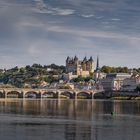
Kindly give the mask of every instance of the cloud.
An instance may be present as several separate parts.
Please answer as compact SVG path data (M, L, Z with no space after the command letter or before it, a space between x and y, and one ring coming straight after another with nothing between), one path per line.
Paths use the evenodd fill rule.
M95 16L92 14L82 14L84 15L80 15L85 18L89 18Z
M54 15L65 16L69 15L74 14L75 10L71 9L62 8L54 7L50 6L52 5L46 4L45 3L43 0L34 0L36 4L36 9L33 9L37 12L40 13L44 13Z
M41 11L45 10L47 7L45 3L44 4L44 0L34 0L35 4L36 4L36 8L40 10Z
M117 18L113 18L110 20L115 21L119 21L121 20Z
M90 31L86 30L76 29L71 28L62 26L49 26L51 27L47 28L48 31L52 31L56 32L65 33L77 36L88 37L96 37L103 38L118 39L129 39L127 40L131 39L136 40L140 40L139 36L133 36L121 33L114 32L110 32L96 31Z
M53 9L51 10L55 12L53 14L55 15L59 15L64 16L74 14L74 11L76 10L68 9L64 9L56 8L52 8Z
M65 16L74 14L75 10L71 9L67 9L55 8L44 9L46 8L42 9L36 9L34 10L38 13L40 13L44 14L42 13L47 14L54 15Z

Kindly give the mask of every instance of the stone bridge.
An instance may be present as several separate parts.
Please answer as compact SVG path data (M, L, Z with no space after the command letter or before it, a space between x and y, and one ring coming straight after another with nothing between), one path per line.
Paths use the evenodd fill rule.
M84 98L88 99L92 99L94 98L94 94L98 91L92 90L79 90L73 89L75 90L69 89L30 89L22 88L24 89L20 88L0 88L0 98L58 98L56 99L63 98L75 99L79 98L86 99Z

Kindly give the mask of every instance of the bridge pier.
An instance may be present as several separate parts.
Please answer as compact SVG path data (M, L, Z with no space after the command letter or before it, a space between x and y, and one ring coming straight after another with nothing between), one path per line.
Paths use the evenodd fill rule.
M43 93L46 91L39 91L40 93L40 98L43 99Z
M41 98L41 92L39 91L37 92L36 93L36 98Z
M96 92L97 91L92 91L92 99L94 99L94 95Z
M42 93L43 92L39 91L39 96L40 100L42 97Z
M93 90L90 94L92 100L93 98L94 100L94 94Z
M60 99L61 91L58 90L57 93L57 98Z
M78 92L76 90L74 93L74 99L77 100L77 96Z
M23 99L25 99L25 96L26 92L22 91L23 96L22 94Z
M94 93L92 91L91 95L92 93L91 99L94 99Z
M5 99L7 99L7 93L9 92L4 91Z
M23 91L20 91L18 95L18 98L23 98Z

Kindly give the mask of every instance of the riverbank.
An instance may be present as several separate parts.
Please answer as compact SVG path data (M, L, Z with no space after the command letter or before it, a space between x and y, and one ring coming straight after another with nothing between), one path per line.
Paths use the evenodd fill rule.
M115 91L108 91L104 92L96 93L94 96L95 99L105 99L120 100L140 100L140 93L136 92L129 92Z
M121 96L116 97L118 96L114 97L109 98L111 99L116 100L140 100L140 97L135 97L123 96L125 97Z

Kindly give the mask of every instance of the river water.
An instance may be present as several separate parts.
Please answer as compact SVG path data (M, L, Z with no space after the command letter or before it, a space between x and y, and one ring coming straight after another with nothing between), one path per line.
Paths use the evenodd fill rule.
M27 99L23 100L17 99L10 99L4 100L0 100L0 140L140 140L140 101L122 101L100 100L43 100L45 99L39 100L32 100ZM113 116L110 112L114 112Z

